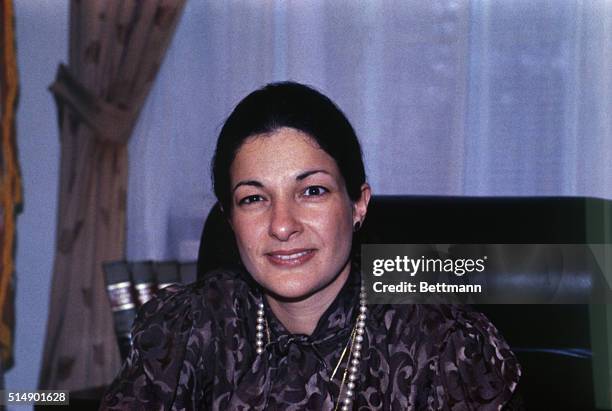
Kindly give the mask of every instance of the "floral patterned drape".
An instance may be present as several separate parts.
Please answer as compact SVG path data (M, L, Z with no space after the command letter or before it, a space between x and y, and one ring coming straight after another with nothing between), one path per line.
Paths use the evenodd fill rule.
M15 223L17 208L21 202L21 181L17 158L15 120L18 91L18 77L14 34L13 7L12 0L1 0L0 7L0 121L1 128L0 133L0 352L2 368L10 367L12 363L13 343L14 310L13 301L13 287Z
M60 65L55 82L50 86L58 105L61 146L59 209L56 248L47 333L39 384L41 388L75 390L106 385L113 378L120 365L110 308L106 295L101 267L102 262L120 259L124 257L127 172L127 144L180 17L185 0L72 0L70 4L70 53L68 66Z

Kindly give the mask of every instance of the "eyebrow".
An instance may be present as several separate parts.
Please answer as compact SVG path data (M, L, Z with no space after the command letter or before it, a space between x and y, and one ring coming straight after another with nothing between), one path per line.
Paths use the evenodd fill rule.
M310 170L299 174L296 178L297 181L301 181L315 174L319 173L323 173L328 175L332 175L329 172L323 169L317 169L315 170ZM262 183L256 180L245 180L237 183L232 190L233 193L238 187L243 186L252 186L260 188L263 188L264 186Z
M329 172L323 169L315 169L317 170L313 170L307 171L298 175L296 178L297 181L299 181L303 180L308 177L314 174L321 173L328 174L326 175L331 175Z
M261 182L254 180L243 180L245 181L240 181L240 182L236 184L232 190L233 193L238 187L243 186L253 186L261 188L263 188L263 184Z

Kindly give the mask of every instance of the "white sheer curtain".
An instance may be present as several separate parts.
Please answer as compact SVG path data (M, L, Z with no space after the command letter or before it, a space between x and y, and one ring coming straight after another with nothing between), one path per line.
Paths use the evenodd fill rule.
M462 1L458 0L420 1L239 1L225 2L194 0L190 2L130 146L130 176L128 222L128 259L194 259L203 219L214 200L210 186L209 166L218 130L231 109L245 94L269 82L289 79L311 84L330 96L347 114L362 140L369 179L376 194L507 195L580 195L612 198L611 79L612 3L605 1Z
M469 80L468 129L464 154L465 173L463 177L465 193L479 195L574 195L612 198L612 53L609 46L612 41L612 2L603 0L587 1L480 1L472 1L470 44L470 73Z

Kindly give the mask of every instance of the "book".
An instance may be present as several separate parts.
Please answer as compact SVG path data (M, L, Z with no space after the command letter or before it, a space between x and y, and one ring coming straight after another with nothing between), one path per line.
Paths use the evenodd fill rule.
M115 331L119 349L122 360L126 359L130 349L131 343L131 328L136 316L136 306L132 291L129 266L125 261L117 261L111 262L103 263L103 269L105 277L106 288L113 316Z
M180 282L179 269L178 263L175 261L165 261L163 262L155 262L153 267L157 281L157 288L160 289L164 288L170 285L175 284Z
M137 304L138 306L142 306L152 298L157 290L155 275L153 269L153 263L150 261L137 261L129 264L131 273L131 277Z

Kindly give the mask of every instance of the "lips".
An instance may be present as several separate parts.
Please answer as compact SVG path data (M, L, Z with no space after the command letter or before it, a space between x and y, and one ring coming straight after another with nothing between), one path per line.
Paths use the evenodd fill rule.
M273 264L277 266L284 267L293 267L301 265L305 263L311 259L314 255L316 250L312 249L295 249L291 250L276 250L265 254L268 260Z

